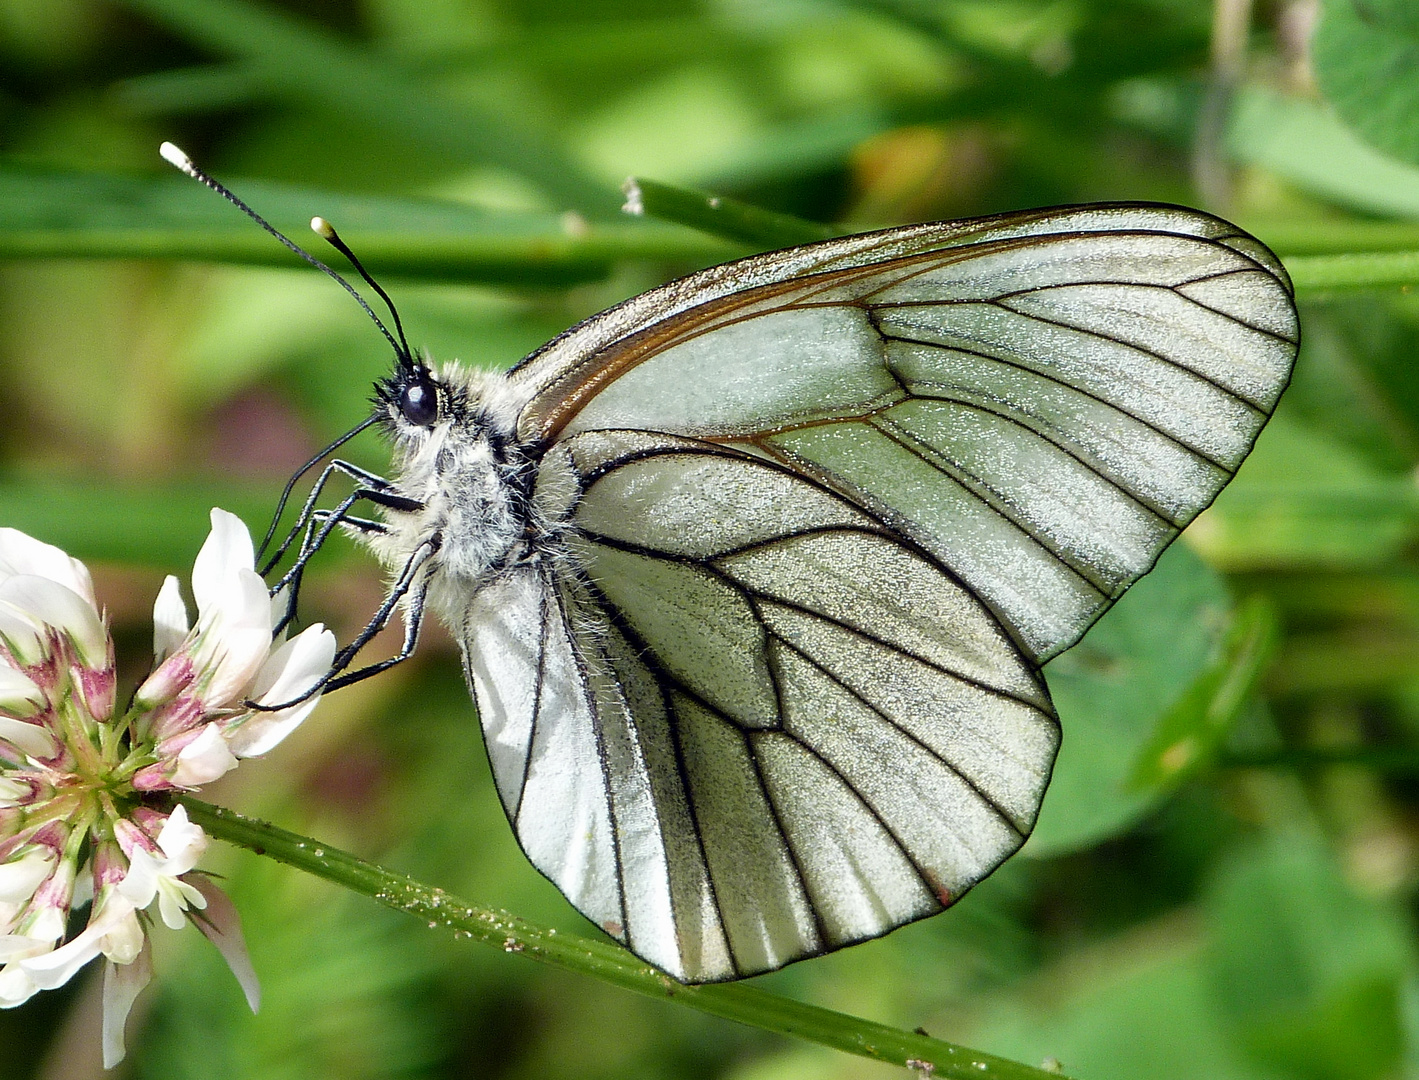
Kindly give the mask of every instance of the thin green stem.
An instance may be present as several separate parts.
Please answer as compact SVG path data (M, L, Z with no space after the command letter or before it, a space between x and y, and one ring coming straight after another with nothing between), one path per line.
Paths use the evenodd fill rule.
M1059 1075L917 1034L784 998L744 984L683 985L615 945L539 927L515 915L474 906L454 896L305 837L186 796L182 798L193 820L211 834L348 888L460 937L475 940L652 997L673 1000L707 1013L887 1063L911 1068L922 1074L966 1080L1059 1080Z
M1320 748L1292 747L1263 751L1225 753L1218 759L1221 766L1233 768L1311 768L1338 765L1357 765L1385 772L1408 773L1419 773L1419 748L1358 746L1354 747Z
M762 249L782 248L828 239L842 234L840 230L792 216L769 211L729 198L632 176L622 186L627 199L623 211L638 216L646 216L689 226L718 237L751 244Z
M1299 294L1320 294L1344 291L1400 288L1406 289L1419 285L1419 251L1402 251L1289 257L1285 263Z

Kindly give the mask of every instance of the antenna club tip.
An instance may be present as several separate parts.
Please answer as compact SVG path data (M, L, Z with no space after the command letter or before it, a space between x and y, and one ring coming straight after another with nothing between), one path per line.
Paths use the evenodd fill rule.
M164 141L160 146L159 151L161 157L170 164L182 171L187 172L193 169L193 162L189 156L173 143Z
M310 222L310 227L315 233L328 240L332 238L335 234L335 230L325 218L318 216L314 216Z

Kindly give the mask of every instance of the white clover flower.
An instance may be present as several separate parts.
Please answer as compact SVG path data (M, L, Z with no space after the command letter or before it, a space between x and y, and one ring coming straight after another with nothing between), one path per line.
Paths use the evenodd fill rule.
M138 789L189 788L210 782L236 766L238 759L268 753L308 715L321 696L317 693L282 711L251 709L249 702L268 707L301 698L328 672L335 656L335 637L318 623L273 650L273 633L282 613L254 568L254 552L248 530L236 516L214 508L211 516L212 530L193 567L192 588L198 609L197 623L192 629L174 578L165 582L155 605L155 649L160 665L138 690L135 702L146 710L141 733L156 740L162 759L141 771L133 780ZM213 719L225 709L231 713L223 719Z
M219 948L255 1010L259 995L234 906L196 867L209 839L172 795L216 779L248 757L264 754L286 737L315 708L319 692L279 711L260 708L296 701L321 684L336 655L333 635L317 624L287 642L274 633L277 608L256 571L250 535L237 517L213 509L212 530L193 567L192 588L199 616L192 626L175 578L165 581L154 607L155 668L124 713L116 710L113 647L86 568L60 550L12 529L0 529L0 1007L16 1007L39 991L61 986L92 960L105 958L103 1051L107 1068L123 1058L123 1027L133 1001L152 976L148 935L155 914L174 930L191 920ZM71 910L89 901L92 905L85 928L64 941Z

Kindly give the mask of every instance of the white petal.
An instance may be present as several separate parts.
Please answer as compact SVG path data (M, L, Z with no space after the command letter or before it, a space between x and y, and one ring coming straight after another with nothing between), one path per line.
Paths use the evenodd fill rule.
M4 602L0 602L0 641L5 644L18 662L23 665L35 664L44 659L46 636L41 626L29 615Z
M174 930L182 929L186 922L186 913L189 906L200 910L205 907L207 902L205 896L191 884L177 877L162 876L159 882L158 898L160 915L165 925Z
M13 934L0 936L0 963L8 963L44 954L52 950L58 938L35 935L26 935Z
M33 575L47 578L62 584L94 605L94 596L91 578L84 564L70 557L59 548L34 539L13 528L0 528L0 580L15 575Z
M316 623L276 651L259 674L251 690L261 704L276 704L298 697L327 674L333 661L336 647L334 635ZM288 709L269 713L253 712L228 732L228 744L235 755L242 758L262 755L270 751L299 726L319 702L319 694Z
M16 805L18 801L28 796L31 790L28 785L0 775L0 809Z
M207 904L203 915L192 920L218 949L244 992L247 1002L253 1013L258 1011L260 1003L260 986L245 945L238 912L229 897L209 879L197 874L191 883L206 897Z
M179 583L176 577L168 574L156 599L154 609L154 652L156 660L159 664L178 649L185 640L190 628L188 613L181 596Z
M248 758L261 756L277 746L304 721L319 703L320 695L316 695L306 701L285 710L268 713L254 712L247 715L240 725L230 730L227 737L229 747L238 758Z
M86 929L64 945L40 956L17 961L40 989L53 989L65 984L82 967L112 946L109 938L110 934L117 934L125 945L133 937L125 923L130 922L137 930L137 935L141 940L142 933L132 906L114 894L110 894L103 913L91 919ZM134 948L131 955L136 956L138 949Z
M58 752L58 744L52 735L42 726L21 720L0 716L0 739L8 742L30 757L41 759L53 758Z
M270 603L265 584L253 570L243 568L229 579L219 600L204 612L199 622L203 635L196 659L198 666L215 668L204 694L204 701L215 707L231 704L244 697L246 688L261 669L269 654L271 646Z
M20 858L10 860L0 865L0 902L18 904L28 902L42 882L48 878L58 856L52 849L36 845Z
M161 871L159 861L149 852L141 848L135 848L130 855L129 868L124 877L116 887L116 892L138 910L148 908L157 893L159 875Z
M39 987L19 963L7 963L0 971L0 1008L12 1008L22 1004L39 991Z
M130 964L120 965L110 961L106 963L103 986L103 1029L102 1040L104 1069L111 1069L120 1063L125 1055L124 1029L134 1001L152 978L151 948L145 940L144 946Z
M32 575L17 575L0 582L0 601L34 621L62 629L75 644L81 660L95 670L107 664L108 636L97 611L91 602L68 587L50 579Z
M321 624L314 624L275 651L263 666L251 688L251 696L261 704L276 704L298 697L307 691L329 672L336 652L336 638Z
M146 939L145 930L136 913L131 912L106 931L99 943L99 950L115 963L124 964L132 962L142 950Z
M201 695L204 705L210 710L240 706L247 697L247 689L262 666L268 654L271 641L268 630L247 630L224 633L222 640L223 650L213 656L213 672Z
M54 946L65 935L68 912L64 907L57 905L46 905L28 919L25 932L30 938L37 939L45 943L44 952ZM66 868L61 865L60 872L64 872Z
M237 766L238 761L229 748L217 724L208 724L196 738L178 753L177 767L171 778L171 783L177 787L194 788L219 778Z
M0 661L0 710L23 716L29 715L45 704L45 696L42 691L28 676Z
M210 513L211 531L194 563L192 579L193 593L199 610L199 619L205 618L209 607L220 598L227 581L240 569L251 571L254 567L254 551L249 532L243 522L234 515L214 507Z
M171 813L159 833L158 843L167 859L163 872L176 877L191 871L207 848L210 841L201 827L191 822L185 807L179 803Z

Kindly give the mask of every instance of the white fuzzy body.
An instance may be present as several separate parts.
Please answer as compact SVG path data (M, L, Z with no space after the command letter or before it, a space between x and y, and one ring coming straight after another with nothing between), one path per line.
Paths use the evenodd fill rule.
M518 484L533 466L524 449L516 445L515 422L524 402L502 373L468 371L449 365L438 372L438 379L457 402L453 415L430 430L411 425L395 410L390 410L394 440L393 492L424 504L420 511L382 510L388 532L362 536L385 566L397 577L412 553L437 536L440 546L427 565L428 584L427 601L446 624L455 626L473 593L506 567L528 556L541 531Z

